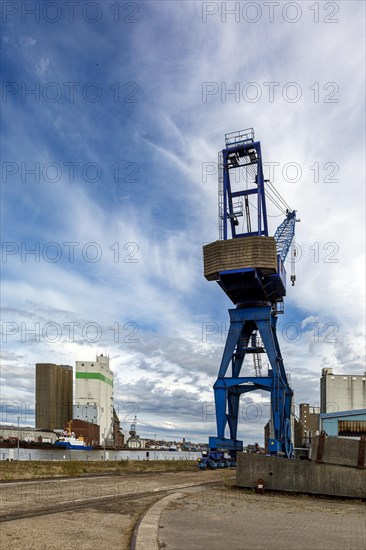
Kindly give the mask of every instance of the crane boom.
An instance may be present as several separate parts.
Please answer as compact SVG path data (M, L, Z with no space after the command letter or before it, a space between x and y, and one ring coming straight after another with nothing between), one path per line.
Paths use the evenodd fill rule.
M283 263L286 258L288 253L295 233L296 211L286 211L286 218L280 225L277 229L274 236L276 241L277 253L280 257Z

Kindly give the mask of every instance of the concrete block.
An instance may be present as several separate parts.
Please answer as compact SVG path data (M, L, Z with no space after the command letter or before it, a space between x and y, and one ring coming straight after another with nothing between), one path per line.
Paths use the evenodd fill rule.
M356 467L358 466L360 442L360 440L340 437L325 437L324 442L324 447L322 456L320 462L328 464L332 464ZM312 441L311 454L311 460L316 461L317 459L320 436L315 436ZM361 467L365 467L365 454L363 456Z
M312 461L292 460L248 453L237 453L238 461L236 482L238 487L256 488L258 479L264 479L264 489L280 491L357 498L366 499L366 469L351 468L346 466L318 463Z

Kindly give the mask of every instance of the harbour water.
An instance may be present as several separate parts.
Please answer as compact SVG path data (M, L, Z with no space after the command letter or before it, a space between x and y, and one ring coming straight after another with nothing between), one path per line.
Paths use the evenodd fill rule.
M105 460L109 461L132 460L190 460L197 461L201 456L201 452L184 451L169 451L149 449L132 450L93 450L87 451L81 450L51 449L34 449L0 448L0 460L16 460L25 461L29 460L50 461L64 461L68 460L85 461L101 461Z

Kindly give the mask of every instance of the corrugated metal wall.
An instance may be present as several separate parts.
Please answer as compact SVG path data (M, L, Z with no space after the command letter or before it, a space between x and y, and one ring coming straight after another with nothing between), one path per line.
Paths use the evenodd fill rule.
M356 436L366 435L366 420L338 420L338 435L343 436L353 436L358 437Z

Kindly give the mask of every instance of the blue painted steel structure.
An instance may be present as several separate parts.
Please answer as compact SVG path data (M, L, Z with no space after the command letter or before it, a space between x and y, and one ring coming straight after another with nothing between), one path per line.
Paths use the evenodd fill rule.
M283 263L284 262L289 251L292 240L295 232L296 212L294 211L292 212L288 212L286 219L283 221L277 229L274 236L276 241L277 253L280 257Z
M287 210L285 219L278 228L275 234L277 250L277 274L255 267L219 272L218 283L237 308L229 310L230 326L217 379L214 386L217 432L217 436L208 438L210 451L228 451L233 455L244 447L237 438L239 403L241 394L260 389L271 393L271 436L268 442L269 453L284 455L288 458L292 457L291 428L290 422L293 392L288 381L276 333L277 314L283 312L281 305L286 292L286 273L284 265L295 231L296 212ZM220 236L223 240L256 236L268 237L268 231L265 189L260 141L255 141L253 128L226 135L226 146L219 155L219 216ZM246 354L267 353L270 366L267 376L249 376L241 373ZM255 227L252 227L251 213L255 207ZM243 228L239 230L239 218L243 218ZM229 437L225 437L225 429L229 428ZM248 198L256 199L254 205ZM233 176L239 170L239 177Z

